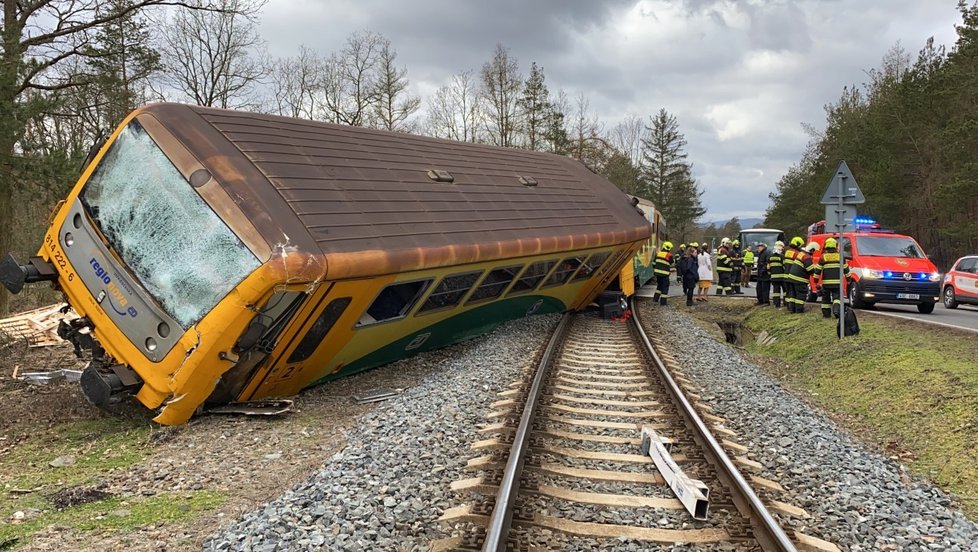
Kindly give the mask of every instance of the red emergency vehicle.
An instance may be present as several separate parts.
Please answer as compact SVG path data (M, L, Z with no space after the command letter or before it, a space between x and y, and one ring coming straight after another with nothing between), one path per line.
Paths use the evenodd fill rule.
M958 304L967 304L978 305L978 255L970 255L958 259L952 268L944 277L943 302L945 307L951 309L957 308Z
M856 231L844 233L840 249L852 272L853 285L847 287L846 293L852 305L857 308L867 307L877 303L915 304L919 312L926 314L933 312L935 305L941 298L941 275L932 261L927 257L922 248L913 238L884 229L874 220L858 216L855 221ZM838 236L833 233L825 233L825 221L820 221L809 227L809 243L814 242L819 246L813 257L813 262L817 262L826 238Z

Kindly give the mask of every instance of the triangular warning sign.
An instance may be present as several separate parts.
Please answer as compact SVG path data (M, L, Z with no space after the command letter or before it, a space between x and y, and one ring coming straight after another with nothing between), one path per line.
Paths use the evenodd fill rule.
M828 185L821 199L821 203L826 205L838 203L841 195L842 204L861 204L865 203L865 197L858 185L854 176L844 160L839 165Z

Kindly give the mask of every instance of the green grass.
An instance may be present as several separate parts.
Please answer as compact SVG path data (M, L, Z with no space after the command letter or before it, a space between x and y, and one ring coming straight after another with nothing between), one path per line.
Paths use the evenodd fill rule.
M16 539L16 545L27 543L34 532L52 525L65 525L84 531L126 531L152 522L184 520L201 511L215 508L224 502L225 496L207 491L166 493L148 497L113 497L60 510L53 505L51 498L59 491L77 486L94 485L99 481L110 479L114 470L136 465L154 450L148 441L152 429L145 422L106 417L97 419L60 424L43 430L20 442L0 458L0 520L0 550L6 549L3 544ZM59 468L51 467L48 462L65 455L75 456L74 465ZM29 512L28 518L20 523L7 523L15 511Z
M845 419L851 428L875 441L886 454L896 456L916 473L955 493L972 519L978 518L978 374L975 368L978 355L978 340L967 334L864 314L860 318L861 334L839 341L835 329L837 320L824 320L818 312L810 312L803 316L791 315L771 309L755 309L746 315L746 327L756 334L764 330L779 337L774 346L760 346L753 342L746 345L750 353L776 361L765 363L792 387L809 393L813 401Z

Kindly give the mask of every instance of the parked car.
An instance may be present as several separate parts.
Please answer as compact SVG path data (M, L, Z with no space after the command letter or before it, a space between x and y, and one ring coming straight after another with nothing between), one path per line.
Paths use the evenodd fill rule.
M970 255L958 259L950 270L944 276L942 293L944 306L949 309L955 309L960 304L967 304L978 305L978 255Z

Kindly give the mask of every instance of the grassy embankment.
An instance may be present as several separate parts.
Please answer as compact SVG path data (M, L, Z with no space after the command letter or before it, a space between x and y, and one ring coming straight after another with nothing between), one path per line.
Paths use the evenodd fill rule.
M128 497L110 496L102 500L59 508L58 493L77 487L94 488L102 481L110 479L114 471L127 468L145 459L152 450L150 443L151 430L146 424L112 417L70 422L42 429L32 436L9 447L0 457L0 513L4 518L0 526L0 551L28 543L31 534L48 526L70 526L82 531L123 532L149 523L170 522L188 519L198 512L218 507L226 499L221 494L209 491L163 493L148 497ZM73 464L63 467L53 467L49 464L58 457L73 456ZM23 512L26 519L14 521L13 514Z
M917 474L956 494L971 519L978 519L978 344L973 333L962 332L863 313L859 318L861 334L839 341L834 330L835 320L824 320L812 307L804 316L792 316L770 309L754 309L742 312L746 327L756 335L765 330L779 339L773 346L762 346L751 340L745 348L790 387L808 394L810 400L836 415L850 430L876 445L887 455L897 457Z

